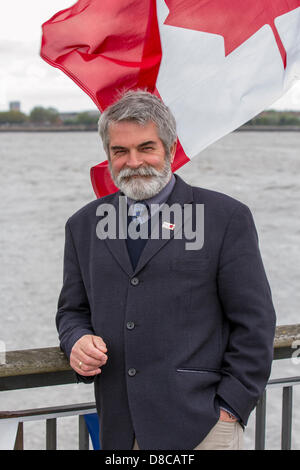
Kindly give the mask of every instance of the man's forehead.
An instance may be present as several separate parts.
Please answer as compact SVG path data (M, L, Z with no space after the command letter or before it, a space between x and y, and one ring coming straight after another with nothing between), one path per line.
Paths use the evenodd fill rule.
M149 121L145 124L140 124L134 121L121 121L110 123L108 129L110 145L115 145L121 141L134 143L138 144L140 142L152 140L152 141L159 140L159 138L156 124L152 121Z

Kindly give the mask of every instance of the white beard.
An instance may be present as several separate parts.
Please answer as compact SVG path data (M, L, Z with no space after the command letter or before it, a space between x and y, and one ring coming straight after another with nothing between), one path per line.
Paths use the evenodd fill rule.
M121 170L118 175L114 175L110 161L109 163L109 167L112 178L116 186L128 197L134 200L141 200L148 199L159 193L163 187L167 184L171 177L172 171L170 161L166 159L164 167L161 171L159 171L150 166L143 167L136 169L125 168ZM134 179L133 175L140 175Z

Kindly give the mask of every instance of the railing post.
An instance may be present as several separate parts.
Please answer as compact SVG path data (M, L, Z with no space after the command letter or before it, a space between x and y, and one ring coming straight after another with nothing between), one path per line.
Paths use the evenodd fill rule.
M89 434L84 417L84 415L79 415L79 450L89 450Z
M23 427L23 422L19 422L18 427L15 443L14 448L14 450L24 450L24 444Z
M265 439L266 417L266 389L263 394L260 398L257 404L256 409L255 433L255 450L264 450L265 448Z
M281 441L281 450L291 450L292 422L292 409L293 393L293 389L292 385L287 387L283 387L282 400L282 418Z
M57 446L57 433L56 418L46 419L46 450L56 450Z

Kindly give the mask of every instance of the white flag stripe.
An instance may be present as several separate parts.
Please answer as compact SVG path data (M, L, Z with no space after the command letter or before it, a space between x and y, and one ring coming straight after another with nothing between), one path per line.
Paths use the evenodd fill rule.
M282 42L284 46L287 51L287 65L285 77L285 88L287 89L296 82L294 80L300 80L300 7L274 19L275 20L275 24L281 38Z
M224 51L224 40L222 36L162 24L169 13L164 0L157 0L158 18L163 52L161 65L157 81L157 88L163 100L173 112L177 121L179 138L187 157L192 158L209 145L240 126L265 109L282 96L294 82L299 70L300 59L299 44L295 45L299 31L299 8L277 19L277 23L280 27L282 41L287 50L288 66L286 70L273 33L269 24L263 27L226 57Z

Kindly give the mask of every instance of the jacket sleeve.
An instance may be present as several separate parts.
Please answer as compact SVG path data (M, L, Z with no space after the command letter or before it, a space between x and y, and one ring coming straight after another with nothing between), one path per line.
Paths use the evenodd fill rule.
M228 321L230 326L229 340L223 357L222 372L222 378L218 387L217 394L232 407L241 418L245 426L250 414L264 390L270 374L273 357L273 347L276 322L276 318L269 284L266 275L260 253L257 232L251 212L246 205L241 204L235 211L231 217L224 236L219 262L218 279L218 291L224 314Z
M63 284L58 301L58 308L56 316L56 326L59 334L60 346L69 359L73 345L84 335L94 333L91 323L90 307L82 277L77 255L72 236L68 220L65 227L65 242L64 257L63 280Z

